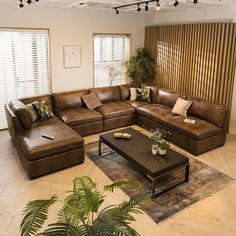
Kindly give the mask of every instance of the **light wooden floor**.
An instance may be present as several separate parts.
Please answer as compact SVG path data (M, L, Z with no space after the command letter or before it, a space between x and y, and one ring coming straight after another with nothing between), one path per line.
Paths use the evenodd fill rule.
M56 192L62 199L65 195L65 192L70 190L73 179L78 176L87 175L91 177L97 182L100 187L111 182L108 177L87 158L85 159L85 163L44 177L39 178L33 181L29 181L18 158L7 131L2 131L0 134L0 235L5 236L15 236L19 235L19 225L22 218L21 214L26 202L33 199L48 198ZM193 206L161 224L157 225L145 214L137 216L137 220L133 227L143 236L232 236L236 236L236 182ZM236 179L236 136L228 135L226 145L215 150L202 155L196 158L215 168ZM106 199L105 204L117 204L121 201L128 198L120 189ZM97 140L99 135L95 135L84 138L86 143ZM56 209L59 205L55 205L49 217L50 221L54 220ZM140 129L136 126L132 127Z

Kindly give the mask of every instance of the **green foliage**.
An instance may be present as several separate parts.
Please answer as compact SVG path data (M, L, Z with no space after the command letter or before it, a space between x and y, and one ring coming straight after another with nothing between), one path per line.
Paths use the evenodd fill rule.
M130 77L133 82L148 82L153 80L154 79L155 71L155 61L152 57L148 50L144 48L137 48L136 53L136 55L131 57L129 61L125 64L127 64L127 69L126 74Z
M160 139L162 140L158 143L160 149L164 150L169 148L170 147L170 143L164 140L165 139Z
M73 182L73 190L69 192L69 196L66 197L61 208L58 213L58 219L55 223L48 225L48 228L42 232L38 234L37 233L42 227L47 217L49 207L53 205L58 199L55 195L47 200L36 200L28 203L24 211L24 218L21 224L21 236L31 236L35 235L50 236L125 236L135 236L139 235L130 225L135 219L133 215L141 213L141 211L137 204L141 203L146 197L146 195L137 196L116 206L108 206L99 212L99 209L106 196L97 190L96 185L88 176L75 178ZM130 180L125 181L119 181L110 185L104 186L104 191L112 192L119 187L129 185L137 187L137 182Z

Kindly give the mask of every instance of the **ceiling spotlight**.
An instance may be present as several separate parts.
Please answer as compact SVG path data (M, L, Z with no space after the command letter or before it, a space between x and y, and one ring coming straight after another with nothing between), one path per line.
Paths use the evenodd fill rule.
M22 0L20 0L20 4L18 6L19 8L23 8L24 6L22 2Z
M176 7L179 5L179 2L176 0L175 1L173 5Z
M149 7L148 9L148 2L146 2L145 11L148 11Z
M160 10L160 5L161 4L157 3L156 7L155 7L157 11Z
M196 4L198 3L198 0L194 0L193 3Z
M27 0L26 2L28 5L32 3L32 1L31 0Z
M137 11L140 12L141 11L140 4L136 5L138 6Z
M116 8L115 7L116 14L119 14L119 10Z

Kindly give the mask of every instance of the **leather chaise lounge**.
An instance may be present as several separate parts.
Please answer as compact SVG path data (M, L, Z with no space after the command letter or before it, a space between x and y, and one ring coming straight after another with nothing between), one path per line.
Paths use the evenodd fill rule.
M144 84L126 84L126 85L87 89L28 98L20 99L19 103L10 102L5 107L9 131L13 142L17 150L22 163L30 179L32 179L48 173L84 162L84 142L82 137L92 134L110 130L116 128L134 124L147 128L165 128L171 131L171 135L166 136L168 140L173 143L195 155L197 155L215 148L224 145L229 123L229 114L225 105L211 102L193 97L188 97L184 94L170 90ZM37 121L33 123L31 128L26 129L20 122L20 116L24 116L25 108L24 106L35 101L46 101L50 105L54 115L53 117L43 121ZM178 97L192 101L192 104L188 111L188 117L194 119L197 123L191 124L184 122L185 117L174 115L171 111ZM150 89L150 97L151 103L136 101L130 101L130 87L141 87ZM82 97L93 92L95 92L102 104L94 110L88 109L83 101ZM55 140L46 139L41 137L41 133L47 133L55 137Z

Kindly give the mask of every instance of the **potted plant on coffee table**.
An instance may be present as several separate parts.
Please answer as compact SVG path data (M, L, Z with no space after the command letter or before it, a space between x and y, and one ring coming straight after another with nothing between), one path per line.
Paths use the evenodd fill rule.
M150 130L149 133L148 138L149 136L149 138L152 142L152 153L153 155L157 155L159 146L158 144L160 141L162 137L162 132L158 129L154 129L156 130Z
M167 150L170 146L170 143L163 139L160 139L162 140L158 143L159 149L159 154L162 155L166 155Z

